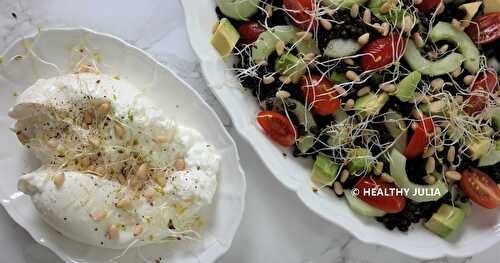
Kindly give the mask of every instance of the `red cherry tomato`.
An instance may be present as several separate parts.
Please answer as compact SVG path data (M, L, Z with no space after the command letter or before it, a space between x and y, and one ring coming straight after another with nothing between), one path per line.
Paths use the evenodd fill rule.
M466 32L473 41L478 44L483 44L492 42L498 40L500 37L500 12L492 12L479 17L475 18L471 24L467 27Z
M464 111L470 115L472 115L481 111L485 108L488 101L488 95L496 92L498 85L498 81L496 73L491 69L486 71L486 73L482 73L474 83L471 89L471 93L477 93L477 95L471 94L473 95L468 96L468 103L464 109Z
M295 141L298 133L296 129L291 122L287 117L279 113L271 111L260 111L257 116L257 121L267 135L274 141L280 145L287 147L292 145Z
M406 40L400 37L399 33L392 33L385 37L380 37L373 40L366 45L362 51L365 55L361 59L361 67L365 70L371 70L383 67L393 62L401 56L406 44Z
M316 113L323 116L329 115L335 112L340 106L340 99L337 98L338 96L337 92L334 90L333 85L328 79L319 75L310 75L312 76L303 77L300 83L301 91L307 103L312 104L312 110Z
M407 159L411 159L422 155L425 149L429 142L426 134L432 134L434 131L434 125L431 117L428 117L421 120L418 124L410 141L406 147L404 153Z
M250 22L245 22L241 24L238 28L238 31L240 35L240 41L245 44L250 44L256 41L261 33L265 31L265 28L258 23L256 22L248 21Z
M283 0L283 6L284 8L292 18L295 24L301 29L305 31L308 30L312 30L316 27L317 21L315 18L314 11L316 7L316 0Z
M476 203L482 207L492 209L500 206L500 189L494 181L493 179L483 172L475 168L468 168L462 172L462 176L460 182L460 187L469 198Z
M414 6L420 11L426 13L432 10L436 7L437 7L441 0L423 0L423 2Z
M356 196L360 199L372 206L388 213L396 213L401 212L404 208L406 204L406 198L402 195L398 195L396 191L398 187L394 184L389 183L385 182L380 179L376 179L368 177L362 177L357 183L355 187L360 193ZM374 191L382 191L383 195L373 195ZM388 190L392 188L392 191ZM376 190L370 190L372 189L378 189Z

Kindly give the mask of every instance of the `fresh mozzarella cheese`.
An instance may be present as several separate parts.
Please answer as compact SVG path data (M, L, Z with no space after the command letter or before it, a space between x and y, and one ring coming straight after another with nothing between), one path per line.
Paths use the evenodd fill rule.
M19 140L31 150L42 163L42 167L36 171L22 176L18 184L19 190L31 196L33 202L46 222L67 237L87 244L111 248L124 248L192 236L201 224L200 210L211 203L216 190L220 159L213 146L205 142L202 135L193 129L180 126L168 118L145 97L142 92L126 81L114 79L108 76L89 73L67 75L39 81L20 95L16 104L8 115L17 120L15 128Z

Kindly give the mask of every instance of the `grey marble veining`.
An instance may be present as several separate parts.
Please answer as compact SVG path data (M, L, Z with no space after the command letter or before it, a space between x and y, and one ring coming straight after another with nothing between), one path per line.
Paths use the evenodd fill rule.
M219 262L300 262L323 263L423 262L386 248L362 243L354 238L344 230L332 225L314 214L300 202L294 193L287 190L272 176L246 142L233 130L227 114L206 86L195 56L189 45L180 3L175 0L127 1L123 0L103 1L26 0L18 1L0 0L0 50L3 50L16 39L28 34L36 32L38 28L59 27L84 27L116 35L152 54L156 59L172 68L177 74L199 92L204 99L213 107L238 144L243 167L247 174L248 188L246 210L232 247ZM28 233L9 218L4 209L0 207L0 253L12 262L55 263L61 262L54 254L31 239ZM498 262L500 244L472 258L444 258L427 262L473 263Z

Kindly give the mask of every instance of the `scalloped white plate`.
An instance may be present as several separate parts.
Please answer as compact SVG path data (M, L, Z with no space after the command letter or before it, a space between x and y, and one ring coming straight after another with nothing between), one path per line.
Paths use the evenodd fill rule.
M500 240L500 209L488 210L473 206L472 213L464 222L464 227L447 240L443 240L426 230L420 225L412 229L407 233L386 230L381 224L372 219L363 218L354 214L347 206L343 199L336 198L334 194L324 191L319 194L313 193L309 181L309 174L313 162L301 158L285 157L282 154L285 150L272 143L260 130L255 123L255 116L259 109L254 97L248 92L242 92L239 84L230 70L225 65L215 49L211 45L209 41L213 26L217 21L215 10L215 0L182 0L186 17L188 32L193 49L199 58L202 70L210 88L227 110L238 132L250 143L260 156L264 163L279 181L289 189L296 192L299 198L314 212L333 223L345 229L364 242L386 246L408 255L423 259L430 259L445 256L465 257L478 253L493 245Z
M166 67L144 52L111 35L99 33L86 29L49 29L35 36L28 37L15 43L1 56L3 61L0 65L0 164L3 170L0 188L0 196L2 204L13 219L28 231L35 240L50 249L67 262L109 262L114 258L119 258L119 262L151 262L155 259L162 258L164 262L213 262L228 250L241 220L244 208L246 185L244 174L239 164L239 156L234 142L215 113L195 91ZM203 240L166 243L131 249L127 252L84 245L64 237L43 222L31 202L30 198L17 191L17 180L20 175L37 167L37 162L17 141L15 135L8 129L14 122L7 117L8 110L15 102L15 93L20 93L40 78L47 78L61 74L50 63L55 65L65 73L72 72L73 59L81 44L95 52L101 61L100 68L105 73L125 79L140 87L148 87L146 93L171 118L184 125L195 128L203 133L207 141L216 146L222 158L218 189L212 205L203 214L206 224L202 232ZM27 52L29 46L34 53Z

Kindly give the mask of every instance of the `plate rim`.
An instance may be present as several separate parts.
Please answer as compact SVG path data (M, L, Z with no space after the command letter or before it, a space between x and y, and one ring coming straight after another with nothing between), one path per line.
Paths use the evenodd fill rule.
M28 39L32 39L37 36L40 32L55 31L65 32L80 31L115 40L122 44L125 48L133 50L143 55L153 62L157 66L163 68L167 71L186 88L190 90L205 107L209 110L209 114L211 114L215 117L217 125L221 127L225 136L229 139L230 149L234 151L237 162L237 169L241 178L241 185L239 190L241 194L240 208L237 212L236 223L231 231L231 238L227 244L223 244L217 240L216 244L220 249L215 250L218 252L213 259L213 263L220 258L230 249L241 223L245 209L246 203L246 199L247 185L245 172L241 166L241 160L237 144L227 130L219 116L215 111L203 98L196 90L167 65L164 64L155 58L153 55L115 35L94 30L87 27L80 26L76 27L65 27L55 26L53 27L46 27L35 32L30 33L15 39L0 53L0 57L2 57L22 41ZM34 241L50 250L65 262L72 263L79 263L68 256L64 251L45 241L28 227L22 216L18 213L14 207L11 207L8 194L0 191L1 204L7 213L13 220L17 224L23 228L31 237Z
M445 257L467 257L476 255L499 243L500 243L500 234L497 234L495 240L480 248L475 250L468 250L462 253L458 250L442 249L435 249L432 253L428 251L424 253L417 253L420 251L414 251L406 250L391 246L389 242L381 241L376 238L371 238L367 235L363 235L344 226L339 222L329 217L318 208L322 205L312 204L301 194L301 187L298 180L294 178L280 175L274 172L271 168L269 164L261 154L259 149L253 144L246 131L247 127L238 125L237 116L227 109L226 103L217 89L232 88L225 84L221 84L216 88L207 77L207 62L196 47L195 38L191 35L195 34L191 25L195 16L188 11L190 0L180 0L184 13L189 42L199 60L202 73L207 85L226 111L232 122L236 131L251 147L257 154L259 158L264 165L277 180L289 190L295 192L298 197L305 206L314 213L327 221L348 232L362 242L369 244L382 246L414 258L424 260L430 260Z

